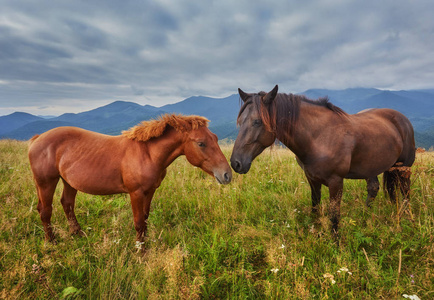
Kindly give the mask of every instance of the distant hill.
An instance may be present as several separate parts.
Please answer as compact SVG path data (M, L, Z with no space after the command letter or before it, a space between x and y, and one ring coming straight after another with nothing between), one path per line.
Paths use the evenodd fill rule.
M141 122L165 113L179 113L187 115L195 114L207 117L211 121L210 128L221 139L235 139L237 134L236 119L240 106L239 96L235 94L224 98L215 98L200 96L191 97L177 103L156 107L148 105L142 106L134 102L117 101L90 111L75 114L69 113L56 117L50 118L34 116L30 114L17 112L7 116L0 116L0 138L8 138L24 140L55 127L62 126L75 126L94 131L112 135L120 134L122 130L127 129ZM333 104L340 107L349 113L355 113L366 108L385 107L396 109L409 117L416 131L416 142L419 147L429 148L434 146L434 90L398 91L388 91L376 89L358 88L341 90L311 89L301 93L312 99L327 96Z
M0 117L0 136L3 134L10 132L29 123L34 122L39 120L43 120L43 118L32 115L27 113L21 112L15 112L9 115Z
M56 127L65 126L74 126L73 123L58 121L51 121L37 120L37 121L25 124L19 128L7 133L2 135L3 138L8 138L20 140L26 140L30 139L34 135L42 133Z
M339 90L317 89L310 89L300 94L302 94L311 99L316 99L322 97L328 97L335 105L340 107L345 110L349 113L356 113L356 111L351 108L354 103L378 94L383 91L377 89L371 88L351 88L349 89Z
M199 96L188 98L180 102L163 106L160 109L166 112L174 113L201 115L211 120L210 126L228 122L233 122L237 117L240 107L239 96L235 94L228 97L219 99Z
M16 129L1 133L0 136L4 138L10 138L22 140L26 140L30 138L35 134L39 134L53 128L61 126L74 126L102 133L113 135L120 134L122 130L129 128L141 122L141 121L151 119L165 112L155 109L146 108L136 103L130 102L117 101L108 105L92 110L76 114L72 113L67 113L60 116L49 119L38 118L33 122L25 122L19 127L16 126ZM4 117L0 117L0 123L4 118L10 120L13 114ZM19 122L15 120L15 125Z
M120 101L117 101L105 106L97 108L93 110L76 114L64 114L58 117L48 120L49 121L53 120L58 121L67 122L86 129L108 134L119 134L124 129L135 125L143 120L146 120L154 117L165 112L155 109L146 108L136 103Z

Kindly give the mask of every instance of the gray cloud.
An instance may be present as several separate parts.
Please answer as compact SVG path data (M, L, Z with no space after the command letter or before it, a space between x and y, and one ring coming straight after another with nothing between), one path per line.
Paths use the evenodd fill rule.
M256 3L249 1L174 1L170 0L150 1L69 1L53 2L44 0L35 2L3 1L0 16L0 116L18 110L41 114L81 111L93 108L118 99L159 106L198 94L219 97L230 95L240 87L247 91L267 90L278 83L284 92L300 92L309 88L325 88L374 87L392 89L432 88L434 76L434 21L431 15L434 7L431 0L407 1L403 0L363 1L279 1Z

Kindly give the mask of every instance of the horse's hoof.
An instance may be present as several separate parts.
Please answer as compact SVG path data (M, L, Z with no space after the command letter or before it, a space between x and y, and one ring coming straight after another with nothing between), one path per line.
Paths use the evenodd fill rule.
M76 235L82 237L87 235L80 229L78 230L72 231L71 233L72 235Z
M311 214L315 215L319 215L320 210L319 209L318 207L312 207L311 212Z
M57 245L58 242L57 241L55 237L54 238L54 234L53 236L46 238L45 240L50 243L54 245Z

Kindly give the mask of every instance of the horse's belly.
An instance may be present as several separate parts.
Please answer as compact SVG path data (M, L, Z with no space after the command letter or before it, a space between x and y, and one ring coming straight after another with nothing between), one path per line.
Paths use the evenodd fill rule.
M371 174L371 175L366 174L352 173L348 173L346 177L344 178L349 179L365 179L377 176L377 175L381 173L379 173L375 175Z
M98 180L101 182L97 183L90 181L89 183L83 182L77 182L73 180L71 181L67 181L72 187L80 191L88 194L97 195L109 195L114 194L123 193L127 192L123 189L123 187L112 182L106 182L103 180Z
M84 172L78 169L72 169L61 173L62 178L72 187L77 190L86 193L96 195L108 195L113 194L122 193L126 192L123 185L121 176L116 172L109 172L102 170L95 172L90 171Z
M390 159L383 161L372 161L367 160L361 163L352 164L349 171L345 177L349 179L364 179L373 177L377 176L387 170L395 163L396 159Z
M101 186L94 185L90 186L80 186L77 188L76 189L85 193L95 195L110 195L114 194L125 193L126 191L120 188L115 188L111 187L109 188L106 186Z

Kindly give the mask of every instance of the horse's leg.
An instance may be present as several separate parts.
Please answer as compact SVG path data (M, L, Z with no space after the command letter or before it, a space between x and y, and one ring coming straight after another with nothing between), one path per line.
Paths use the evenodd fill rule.
M366 179L367 185L367 189L368 193L366 201L366 205L367 207L371 207L371 205L372 201L376 198L379 188L379 182L377 176L369 178Z
M400 191L403 196L403 201L407 201L409 200L410 188L411 184L410 173L411 175L410 171L404 171L406 170L402 171L398 171Z
M38 197L38 203L37 207L44 229L45 235L45 239L49 241L54 241L55 237L53 233L51 222L53 197L59 178L55 178L50 180L44 180L44 182L36 182Z
M312 213L316 214L317 212L318 214L318 207L320 203L321 199L321 183L315 181L309 178L306 173L306 175L307 179L310 185L311 190L312 208Z
M397 198L396 197L396 193L395 191L397 183L398 178L397 177L396 170L391 170L393 171L385 171L383 174L383 189L386 190L392 203L396 203Z
M77 190L72 187L64 180L63 179L64 188L61 199L61 202L65 213L69 224L70 232L73 234L77 234L81 233L81 228L77 221L75 213L74 214L75 199L77 192Z
M133 214L134 221L134 225L137 233L136 236L136 241L142 244L142 250L144 250L143 244L147 230L147 221L149 214L151 201L155 191L155 188L144 192L140 190L130 193L131 202Z
M329 189L330 197L330 205L329 209L331 224L332 234L335 241L339 246L339 237L338 230L340 219L340 207L343 190L343 178L337 177L329 181L328 185Z

